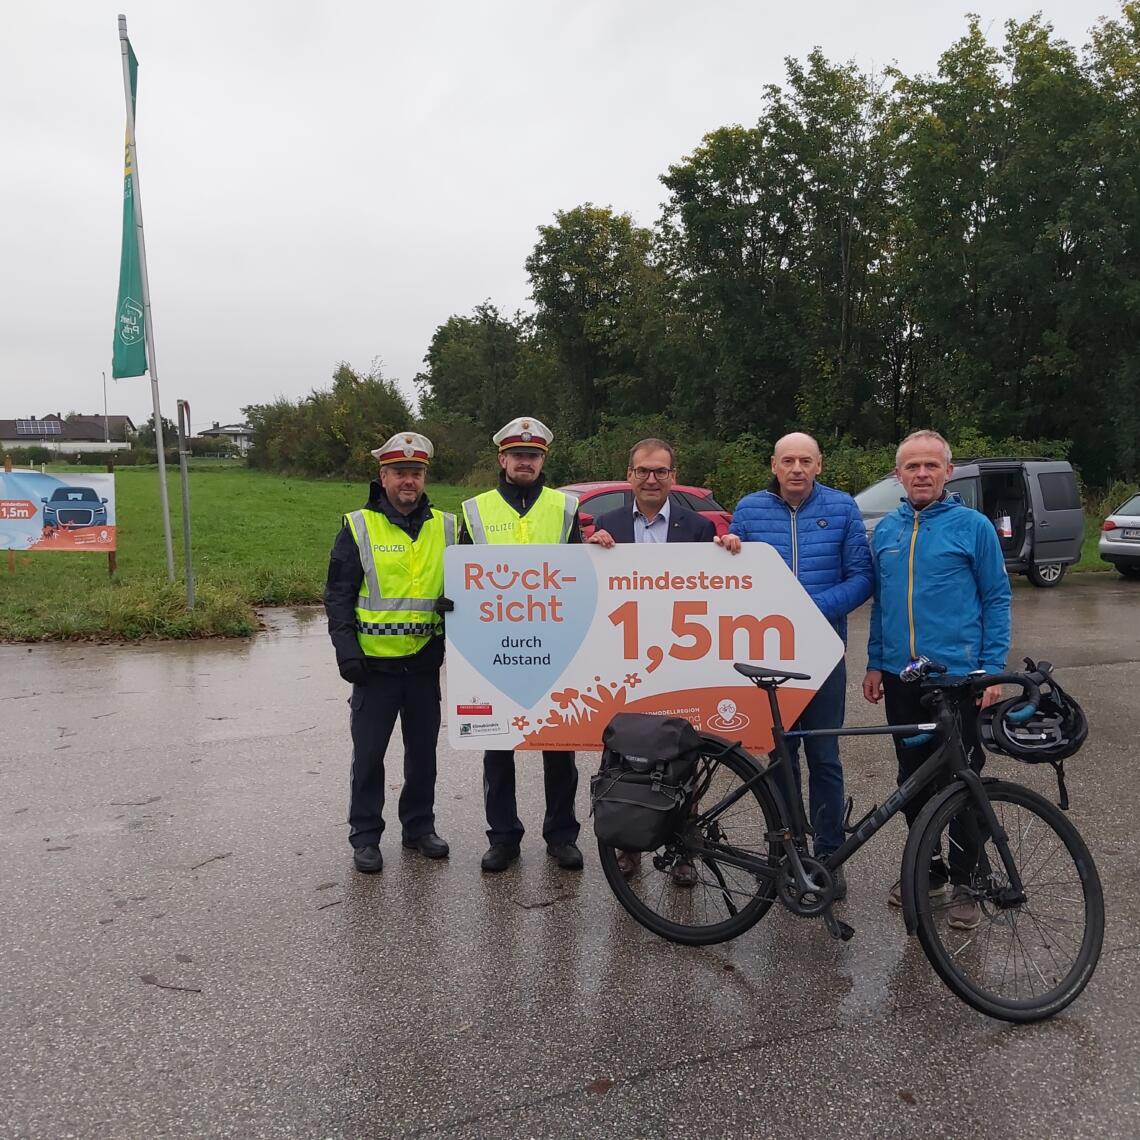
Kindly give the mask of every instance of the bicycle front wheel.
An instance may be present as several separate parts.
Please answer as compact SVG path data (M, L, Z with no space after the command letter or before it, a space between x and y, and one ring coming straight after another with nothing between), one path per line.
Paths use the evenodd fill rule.
M935 971L957 996L986 1015L1013 1022L1032 1022L1052 1016L1072 1002L1088 983L1100 956L1104 927L1103 893L1095 864L1077 829L1057 807L1028 788L1000 781L985 781L985 788L998 822L1007 835L1011 857L1023 884L1023 901L1014 902L1004 862L967 788L950 795L930 816L917 844L913 878L920 942ZM932 861L948 858L955 886L952 893L939 892L931 879Z
M599 843L600 862L608 883L624 908L648 930L671 941L695 946L725 942L745 932L763 917L775 899L775 877L765 877L723 860L722 853L761 858L774 867L781 851L765 837L779 828L779 814L768 787L759 780L722 812L707 820L702 817L756 775L760 769L750 760L731 751L715 756L700 756L692 807L675 833L657 850L625 857L634 865L627 877L619 866L619 850ZM699 855L693 848L694 841L704 849Z

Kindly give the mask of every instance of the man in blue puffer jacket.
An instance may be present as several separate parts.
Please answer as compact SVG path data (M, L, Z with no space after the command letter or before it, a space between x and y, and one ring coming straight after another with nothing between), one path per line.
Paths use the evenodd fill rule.
M847 615L869 599L872 589L872 565L862 517L850 495L816 482L823 465L817 441L802 432L782 437L776 444L771 462L774 479L768 488L745 496L736 506L730 532L722 544L732 550L734 535L741 540L767 542L778 551L825 617L846 643ZM822 858L842 845L843 777L837 737L806 738L805 743L809 773L809 816L815 835L815 855ZM793 727L797 729L840 728L844 722L846 669L842 659ZM800 780L797 741L788 741L798 787ZM839 898L847 893L841 867L836 873Z

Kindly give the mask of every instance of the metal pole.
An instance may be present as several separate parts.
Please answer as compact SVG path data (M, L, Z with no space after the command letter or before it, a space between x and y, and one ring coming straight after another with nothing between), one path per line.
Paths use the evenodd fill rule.
M190 423L190 406L188 401L177 399L177 425L182 504L182 516L187 606L190 611L194 609L195 599L191 547L190 505L187 462L190 449L189 439L191 434Z
M13 548L7 547L7 566L9 574L15 574L16 566ZM12 462L10 454L4 454L3 469L6 474L12 472Z
M107 553L109 576L113 577L117 568L117 556L116 551L112 550ZM113 455L109 455L107 459L106 466L108 473L114 474L114 459Z
M134 108L131 93L128 42L126 16L119 14L118 19L127 119L127 144L130 160L135 223L140 262L145 335L148 349L159 478L165 549L168 579L174 581L175 573L165 461L160 399L143 223L135 133Z
M109 444L110 440L109 433L109 425L107 399L106 380L105 369L102 373L104 404L105 438L105 443Z

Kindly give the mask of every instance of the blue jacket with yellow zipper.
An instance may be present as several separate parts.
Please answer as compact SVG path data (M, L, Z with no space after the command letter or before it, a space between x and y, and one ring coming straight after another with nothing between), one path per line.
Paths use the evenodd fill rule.
M980 668L992 674L1004 670L1011 639L1011 590L998 537L989 518L952 498L930 504L917 513L906 499L894 513L883 518L874 529L871 545L875 576L868 646L868 669L898 674L911 658L921 655L947 666L950 676L960 677Z

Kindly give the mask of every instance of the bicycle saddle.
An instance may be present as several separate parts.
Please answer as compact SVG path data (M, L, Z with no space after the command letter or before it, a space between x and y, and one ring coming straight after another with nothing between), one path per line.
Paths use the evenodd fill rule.
M778 684L790 679L796 679L811 680L810 675L796 672L768 669L738 662L734 664L735 671L751 679L762 682L767 681L774 681Z

